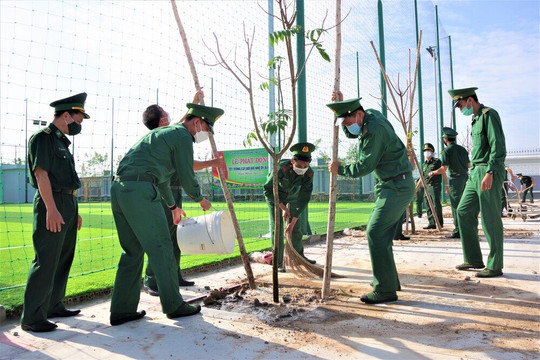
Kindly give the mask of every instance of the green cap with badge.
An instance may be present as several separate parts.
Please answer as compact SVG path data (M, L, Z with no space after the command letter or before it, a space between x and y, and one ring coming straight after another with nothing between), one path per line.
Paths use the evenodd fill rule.
M193 103L187 103L186 105L188 109L188 114L198 117L203 120L209 125L211 133L214 134L213 127L214 123L220 116L224 114L224 110L220 109L221 108L210 107Z
M454 107L457 105L458 101L462 99L467 97L476 95L475 90L479 89L476 87L469 87L471 88L456 89L452 89L448 90L448 92L454 102Z
M423 151L429 150L433 152L435 151L434 146L430 143L425 143L424 146Z
M74 110L79 111L83 113L85 120L91 117L85 112L84 105L87 97L87 93L83 92L83 93L78 94L70 97L55 101L50 104L51 107L54 107L55 113L57 112Z
M315 145L312 144L308 142L301 142L294 145L290 148L291 153L295 156L300 160L305 161L311 161L311 154L315 149Z
M455 130L449 127L443 127L443 138L446 138L454 141L458 134Z
M343 122L344 118L353 112L361 107L360 102L361 98L353 98L355 99L350 99L339 102L335 102L325 105L330 108L334 112L336 119L335 125L338 126Z

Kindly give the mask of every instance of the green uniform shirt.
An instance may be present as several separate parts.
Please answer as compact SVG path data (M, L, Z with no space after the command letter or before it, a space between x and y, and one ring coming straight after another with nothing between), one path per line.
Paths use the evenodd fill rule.
M351 164L339 167L338 174L353 177L361 177L373 172L377 180L385 180L403 174L412 170L412 167L408 159L405 145L396 134L390 122L377 110L369 109L365 113L361 133L359 140L359 160L356 164Z
M74 190L80 187L81 183L76 171L73 157L69 150L70 141L52 122L49 126L37 132L30 138L28 146L28 167L30 183L34 188L38 189L38 184L34 172L38 166L47 172L51 185L51 189L63 189Z
M506 155L505 139L499 114L493 109L481 105L478 111L472 118L472 128L471 132L473 144L471 164L487 164L488 167L486 171L504 171L504 163Z
M437 158L432 157L431 159L424 161L424 162L422 166L422 170L426 183L433 186L440 186L441 184L442 179L442 175L435 175L430 178L429 179L428 175L430 171L434 171L438 169L442 166L441 160Z
M290 159L280 160L278 176L278 180L279 202L285 204L290 204L290 211L291 217L298 217L306 207L311 198L313 187L313 171L310 166L304 175L299 175L294 172ZM273 188L273 172L270 172L266 182L264 185L264 194L266 199L270 204L274 205Z
M524 185L526 186L524 187L530 187L532 184L532 180L530 176L522 176L520 180L520 183Z
M169 206L175 203L170 187L170 179L176 174L183 189L196 203L203 199L199 185L195 177L193 166L193 137L182 123L168 126L156 128L143 137L129 150L120 163L117 172L117 176L136 175L150 175L155 179L154 183L158 186L162 196Z
M452 142L444 149L441 155L441 161L443 166L448 166L450 178L459 175L466 174L468 171L468 167L469 159L467 150L463 147L459 145Z

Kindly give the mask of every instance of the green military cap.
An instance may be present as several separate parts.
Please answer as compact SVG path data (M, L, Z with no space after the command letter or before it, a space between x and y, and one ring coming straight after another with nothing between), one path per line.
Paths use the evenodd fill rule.
M469 87L471 88L456 89L452 89L448 90L448 92L454 102L454 107L456 106L458 101L462 99L467 97L476 95L475 90L479 89L476 87Z
M458 133L453 129L449 127L443 127L443 138L451 139L455 139L457 137Z
M335 124L337 126L341 125L345 117L354 111L360 108L361 106L360 102L361 98L356 98L352 99L346 100L339 102L335 102L325 105L330 108L334 113L337 118Z
M522 176L523 176L522 173L517 173L516 176L519 176L517 177Z
M206 122L209 126L212 134L214 133L213 128L214 123L220 116L224 114L224 110L220 109L221 108L210 107L193 103L187 103L186 105L188 109L188 114L198 117Z
M55 102L50 103L50 106L55 108L55 112L74 110L79 111L83 113L85 120L91 117L85 112L84 105L88 94L84 92L79 94L66 98L59 100L53 101Z
M424 146L423 151L429 150L433 152L435 151L434 146L430 143L425 143Z
M298 157L300 161L301 160L306 161L311 161L311 154L315 149L315 145L312 144L308 142L301 142L291 146L290 150L293 155Z

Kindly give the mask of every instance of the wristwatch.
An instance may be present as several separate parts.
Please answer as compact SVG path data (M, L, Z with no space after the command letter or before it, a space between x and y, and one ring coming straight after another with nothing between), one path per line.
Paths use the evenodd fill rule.
M492 170L490 170L485 173L488 174L493 175L494 173L494 171Z

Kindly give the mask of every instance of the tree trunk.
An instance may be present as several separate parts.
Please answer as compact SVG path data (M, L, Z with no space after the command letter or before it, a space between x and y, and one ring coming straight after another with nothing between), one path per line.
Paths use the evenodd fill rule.
M337 174L330 173L330 177L329 210L327 232L326 251L326 260L324 268L322 294L322 299L327 299L330 294L330 283L332 272L332 266L333 244L335 219L335 215L337 188ZM338 91L340 87L340 66L341 44L341 0L336 0L336 16L335 20L336 26L335 70L334 83L334 91ZM331 125L333 130L332 151L332 162L338 161L338 149L339 127L335 126L335 116Z

